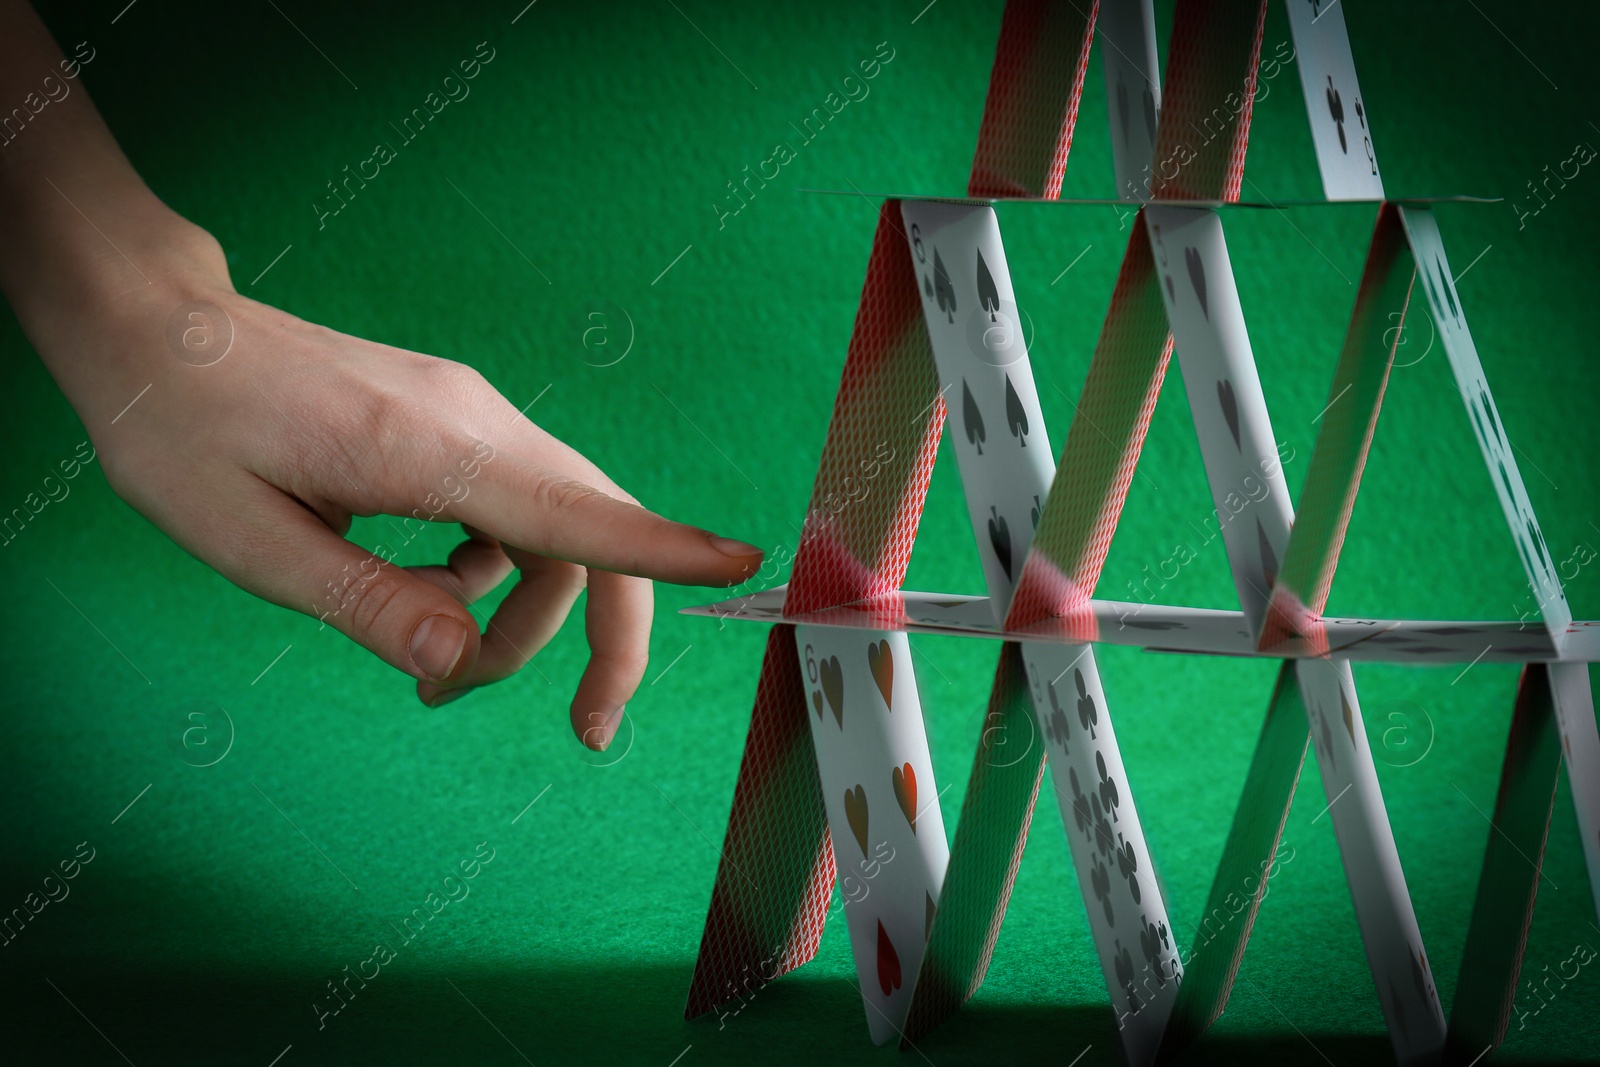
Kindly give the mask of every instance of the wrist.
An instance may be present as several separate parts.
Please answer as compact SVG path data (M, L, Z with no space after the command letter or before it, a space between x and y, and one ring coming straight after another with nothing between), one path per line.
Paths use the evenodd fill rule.
M27 335L61 389L81 415L88 416L81 402L89 391L100 392L108 382L131 382L154 368L138 366L163 345L136 342L160 341L168 315L182 303L234 293L221 246L206 230L186 220L146 192L146 197L119 204L113 217L96 227L75 214L78 229L55 227L56 245L52 253L30 257L38 266L20 279L7 277L7 294Z

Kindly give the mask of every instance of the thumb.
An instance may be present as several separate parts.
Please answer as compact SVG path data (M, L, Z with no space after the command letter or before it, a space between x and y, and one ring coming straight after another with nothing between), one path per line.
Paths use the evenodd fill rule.
M241 560L238 574L223 572L244 588L279 605L303 612L336 629L389 664L417 679L437 684L450 682L467 673L477 661L481 638L474 618L455 599L437 586L335 534L316 517L286 497L282 499L266 544L257 530L248 560Z

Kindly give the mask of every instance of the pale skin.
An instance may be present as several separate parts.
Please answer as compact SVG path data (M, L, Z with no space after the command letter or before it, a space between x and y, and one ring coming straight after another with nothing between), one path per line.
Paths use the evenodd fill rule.
M760 549L655 515L578 452L539 428L469 366L341 334L238 294L216 238L167 208L136 174L92 104L82 77L63 78L62 53L27 2L0 0L0 107L26 106L32 118L0 148L0 283L28 338L83 422L111 488L183 548L251 594L321 619L416 681L417 698L433 707L515 674L551 639L587 586L586 628L591 654L570 706L571 726L582 744L601 751L610 744L645 670L653 608L652 580L711 586L736 584L756 572ZM467 536L442 565L400 568L345 539L353 516L416 514L461 525ZM205 328L231 322L232 344L218 362L179 357L167 336L173 310L193 301L209 302ZM518 578L482 634L470 607L516 570ZM40 107L44 78L69 90Z

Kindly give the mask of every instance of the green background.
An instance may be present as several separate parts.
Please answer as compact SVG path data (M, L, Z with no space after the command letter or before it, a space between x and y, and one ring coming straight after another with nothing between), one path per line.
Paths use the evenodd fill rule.
M0 955L9 1048L55 1063L169 1062L330 1062L533 1063L892 1062L868 1041L842 922L830 923L815 962L764 989L725 1023L681 1019L741 750L766 628L675 615L713 592L661 587L652 663L611 756L584 753L571 737L565 708L586 652L572 624L519 677L434 712L416 704L409 681L316 622L254 600L181 552L88 471L0 554L7 609L2 909L12 909L85 839L97 857ZM98 49L82 78L151 187L222 240L240 290L332 328L474 364L509 397L661 513L778 549L803 515L864 273L877 205L802 187L960 193L971 160L1002 4L884 0L753 7L700 0L587 5L561 0L483 4L137 3L116 0L47 10L58 39ZM1461 193L1512 197L1600 133L1588 120L1597 14L1481 0L1443 5L1344 5L1390 194ZM1595 177L1586 169L1521 231L1510 203L1438 209L1465 308L1554 559L1600 543ZM1401 350L1329 610L1393 617L1510 618L1526 605L1527 588L1444 359L1420 331ZM1496 788L1517 668L1356 666L1368 730L1433 968L1448 1011ZM1284 835L1295 855L1272 884L1227 1012L1191 1054L1193 1062L1385 1060L1389 1048L1311 760ZM1101 663L1130 777L1180 932L1199 916L1276 670L1275 663L1104 650ZM1116 1061L1116 1036L1054 804L1041 804L987 982L966 1009L899 1062ZM1224 223L1269 407L1298 492L1376 212L1360 205L1227 215ZM1054 448L1063 442L1128 234L1113 208L1015 205L998 208ZM1112 598L1185 539L1212 506L1177 376L1165 388L1100 591ZM9 511L86 436L8 314L0 321L6 452L0 502ZM959 808L997 651L987 641L918 637L916 667L950 827ZM1560 785L1524 973L1551 974L1581 941L1600 947L1566 782ZM1246 178L1271 199L1320 195L1297 72L1286 65L1257 101ZM497 858L320 1033L311 1005L484 840ZM981 575L947 446L935 474L907 586L978 593ZM313 205L483 40L497 52L470 87L320 232ZM719 228L714 202L885 40L894 60L755 200ZM1591 965L1509 1039L1496 1061L1580 1060L1600 1046L1600 975ZM1063 195L1106 196L1113 189L1099 54L1092 59ZM1163 592L1180 604L1236 607L1221 542L1211 543ZM214 767L188 766L180 740L190 711L217 705L232 719L234 744ZM1567 585L1575 616L1600 616L1600 566L1586 566ZM411 545L402 562L439 560L458 533L441 528ZM1283 6L1272 4L1263 53L1289 38ZM387 531L368 519L351 536L372 545Z

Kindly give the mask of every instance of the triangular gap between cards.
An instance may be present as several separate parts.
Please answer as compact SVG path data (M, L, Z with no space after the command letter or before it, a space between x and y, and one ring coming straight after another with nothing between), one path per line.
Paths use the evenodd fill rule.
M1321 622L1373 439L1396 350L1405 329L1415 273L1395 204L1384 204L1377 219L1353 309L1325 406L1318 418L1318 430L1281 567L1273 584L1267 618L1257 644L1264 652L1292 637L1304 637L1320 652L1327 652L1326 634Z
M1470 423L1545 624L1558 651L1564 646L1572 615L1514 455L1515 447L1509 440L1495 404L1458 295L1435 217L1430 208L1403 204L1398 209L1418 271L1419 279Z

